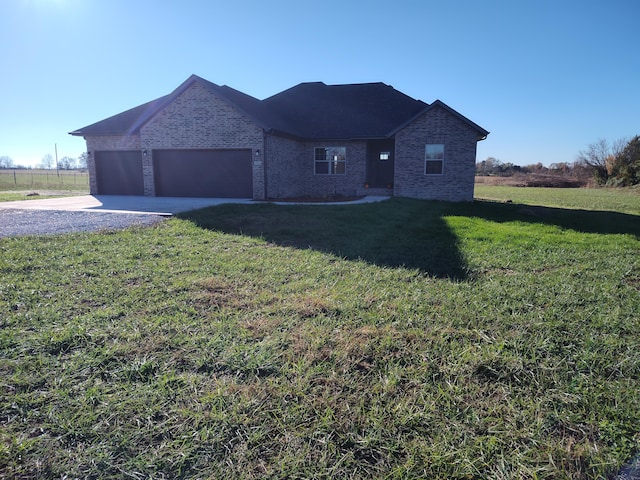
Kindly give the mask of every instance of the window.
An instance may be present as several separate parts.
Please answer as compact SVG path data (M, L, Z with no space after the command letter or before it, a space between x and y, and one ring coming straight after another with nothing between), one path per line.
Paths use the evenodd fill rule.
M427 144L425 147L425 175L440 175L443 173L444 151L444 144Z
M381 161L385 161L390 159L390 152L380 152L379 158Z
M346 147L328 147L324 148L315 148L315 174L326 175L338 175L345 174L346 168Z

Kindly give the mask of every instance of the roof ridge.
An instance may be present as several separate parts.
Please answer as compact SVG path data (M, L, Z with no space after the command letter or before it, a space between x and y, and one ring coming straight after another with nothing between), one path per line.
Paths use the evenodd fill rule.
M440 105L474 128L481 137L486 136L486 131L439 100L430 105L406 94L383 82L374 82L328 85L323 82L303 82L262 100L226 85L218 85L192 73L188 78L169 94L69 133L76 136L130 134L139 132L141 128L194 84L198 84L221 100L248 117L258 126L265 130L307 139L334 138L388 138L431 108Z
M336 87L357 86L365 86L380 85L388 87L393 88L393 87L383 82L357 82L356 83L352 83L330 84L325 84L329 87Z
M192 73L188 78L168 95L164 97L162 102L149 111L130 127L132 128L126 133L132 133L137 131L153 118L156 114L170 104L192 84L196 81L204 82L208 82L208 81Z

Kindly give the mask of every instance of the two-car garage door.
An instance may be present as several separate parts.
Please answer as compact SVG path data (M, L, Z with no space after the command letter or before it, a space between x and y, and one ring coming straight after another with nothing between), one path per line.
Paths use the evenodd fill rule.
M253 197L252 164L252 155L250 149L221 150L153 150L153 159L155 190L156 196L249 198ZM142 164L142 155L140 151L97 151L95 157L98 194L127 195L144 195Z

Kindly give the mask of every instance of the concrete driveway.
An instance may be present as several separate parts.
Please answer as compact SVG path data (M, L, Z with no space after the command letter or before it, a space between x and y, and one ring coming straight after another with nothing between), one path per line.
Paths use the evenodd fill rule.
M0 202L0 209L78 211L90 211L114 213L161 215L168 216L187 211L213 206L232 203L239 204L257 203L251 199L225 198L195 198L173 197L127 196L103 195L83 195L79 196ZM357 200L342 202L314 203L296 202L302 205L336 205L369 203L383 201L389 198L384 196L368 196ZM293 202L271 202L276 204L289 205Z
M182 212L229 203L251 203L252 199L218 198L191 198L131 196L97 195L84 195L68 197L0 202L0 209L40 210L101 212L131 214L146 214L168 216Z
M222 204L235 203L247 204L254 201L249 199L183 198L163 197L82 195L82 196L27 200L7 202L0 202L0 238L28 235L43 235L76 232L110 230L127 228L136 225L152 225L161 221L165 217L178 213ZM370 203L384 200L389 197L365 197L348 203ZM339 203L326 203L323 205L336 205Z

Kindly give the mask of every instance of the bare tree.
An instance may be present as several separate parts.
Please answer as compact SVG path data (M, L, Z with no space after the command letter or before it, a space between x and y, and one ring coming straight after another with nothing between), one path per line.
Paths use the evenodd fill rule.
M40 168L46 169L50 169L54 168L54 159L52 155L51 154L48 154L44 155L39 165Z
M15 166L14 163L13 159L12 159L8 156L3 156L1 157L0 158L0 168L12 168Z
M75 158L73 158L65 156L61 159L60 159L58 163L58 167L59 169L68 170L76 168L76 163L77 163Z
M87 152L82 152L78 158L77 161L78 168L82 169L87 168L88 155Z
M627 142L623 139L618 140L611 144L605 139L599 139L598 141L589 145L586 150L578 152L577 161L591 168L598 183L603 184L607 181L611 173L616 158L624 148Z

